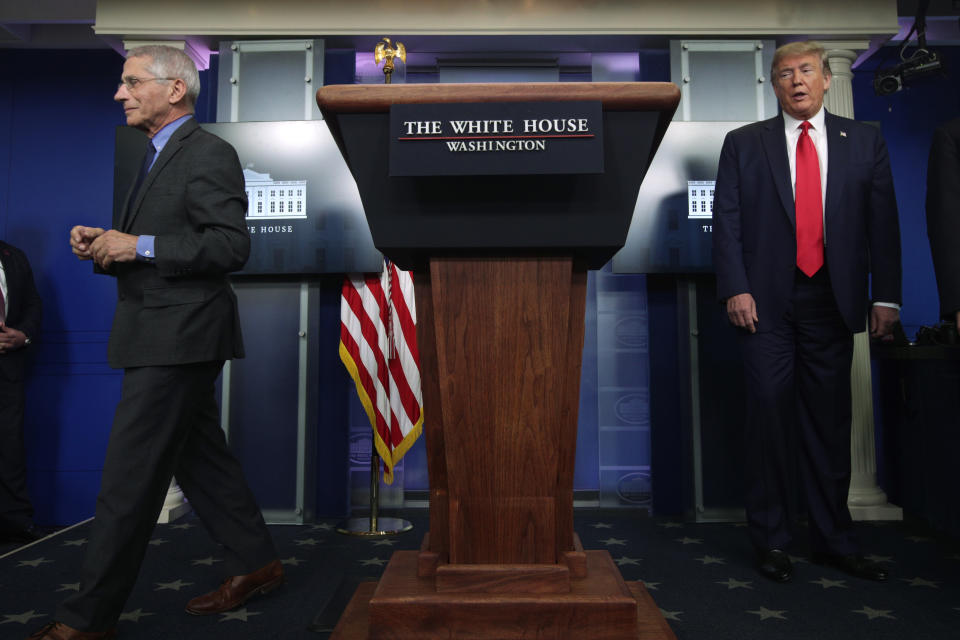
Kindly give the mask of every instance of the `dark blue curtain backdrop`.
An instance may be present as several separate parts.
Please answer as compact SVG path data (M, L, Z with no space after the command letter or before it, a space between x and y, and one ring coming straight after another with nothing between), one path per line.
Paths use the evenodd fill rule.
M68 231L75 224L109 227L111 219L115 128L125 122L120 108L113 100L124 59L114 51L36 51L0 50L0 237L24 250L29 258L44 305L43 328L32 354L32 372L27 387L27 410L25 420L29 486L40 524L67 524L92 516L109 429L120 392L121 373L107 367L106 349L115 303L115 282L109 277L93 275L90 263L80 263L69 250ZM197 107L197 118L208 121L216 111L216 97L207 88L217 69L201 73L202 95Z
M115 301L114 283L107 277L94 276L89 263L79 263L69 250L68 231L75 224L108 226L111 219L114 129L123 122L122 111L112 102L123 59L113 51L36 52L0 50L0 236L23 249L30 260L44 305L43 329L34 351L33 375L29 379L25 430L28 455L29 485L40 524L75 522L92 514L113 409L119 394L120 375L106 366L106 343Z
M925 218L926 170L931 138L935 128L949 119L960 116L960 85L957 67L960 63L960 47L933 47L943 57L947 73L921 80L892 95L881 97L875 96L872 83L877 66L887 68L900 60L896 47L885 48L856 70L853 79L855 115L858 120L879 122L890 152L901 225L904 277L902 320L907 336L912 338L920 326L933 324L938 321L939 307Z

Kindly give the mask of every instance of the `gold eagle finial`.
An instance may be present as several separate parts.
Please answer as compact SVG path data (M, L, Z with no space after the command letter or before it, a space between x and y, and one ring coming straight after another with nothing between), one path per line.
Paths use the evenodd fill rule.
M389 37L383 37L380 42L376 45L374 52L375 56L375 62L378 66L381 62L384 62L383 71L385 75L385 83L390 83L392 73L394 69L394 59L399 58L402 62L406 63L406 50L403 44L398 41L393 45Z

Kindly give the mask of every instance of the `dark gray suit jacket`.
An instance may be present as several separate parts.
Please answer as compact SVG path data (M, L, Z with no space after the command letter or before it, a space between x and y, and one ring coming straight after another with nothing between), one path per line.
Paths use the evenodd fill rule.
M718 284L718 296L722 301L741 293L752 293L760 321L757 331L769 331L786 310L792 295L796 266L795 208L782 115L729 132L722 148L714 200L713 255ZM901 303L901 258L898 216L888 152L877 127L826 113L828 153L825 217L826 260L837 305L850 332L864 331L869 300L868 277L873 301Z
M163 149L132 203L128 192L125 204L115 215L112 227L127 234L156 236L154 262L115 263L109 272L117 277L118 301L108 348L108 362L115 368L175 365L243 357L243 345L236 299L226 275L243 267L249 254L250 241L245 221L247 203L242 170L235 150L226 142L203 130L192 117L178 128Z
M934 133L929 158L927 176L926 210L928 233L939 292L941 315L952 318L960 309L960 117L940 126Z

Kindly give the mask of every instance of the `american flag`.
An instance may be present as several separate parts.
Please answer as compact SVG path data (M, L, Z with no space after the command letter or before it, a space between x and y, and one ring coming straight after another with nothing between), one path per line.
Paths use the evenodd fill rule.
M410 273L399 269L391 262L385 260L385 269L379 274L348 274L342 287L340 357L355 383L356 389L373 429L374 445L384 464L384 482L393 483L393 468L421 434L423 421L422 400L417 342L413 279Z

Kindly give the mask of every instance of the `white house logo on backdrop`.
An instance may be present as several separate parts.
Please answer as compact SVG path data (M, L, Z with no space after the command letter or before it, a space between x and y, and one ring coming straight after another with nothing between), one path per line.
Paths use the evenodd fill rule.
M259 173L250 169L243 169L245 186L248 202L247 220L288 219L306 219L306 180L280 181L273 180L269 173Z
M711 219L713 211L713 202L715 186L715 181L688 181L688 219Z

